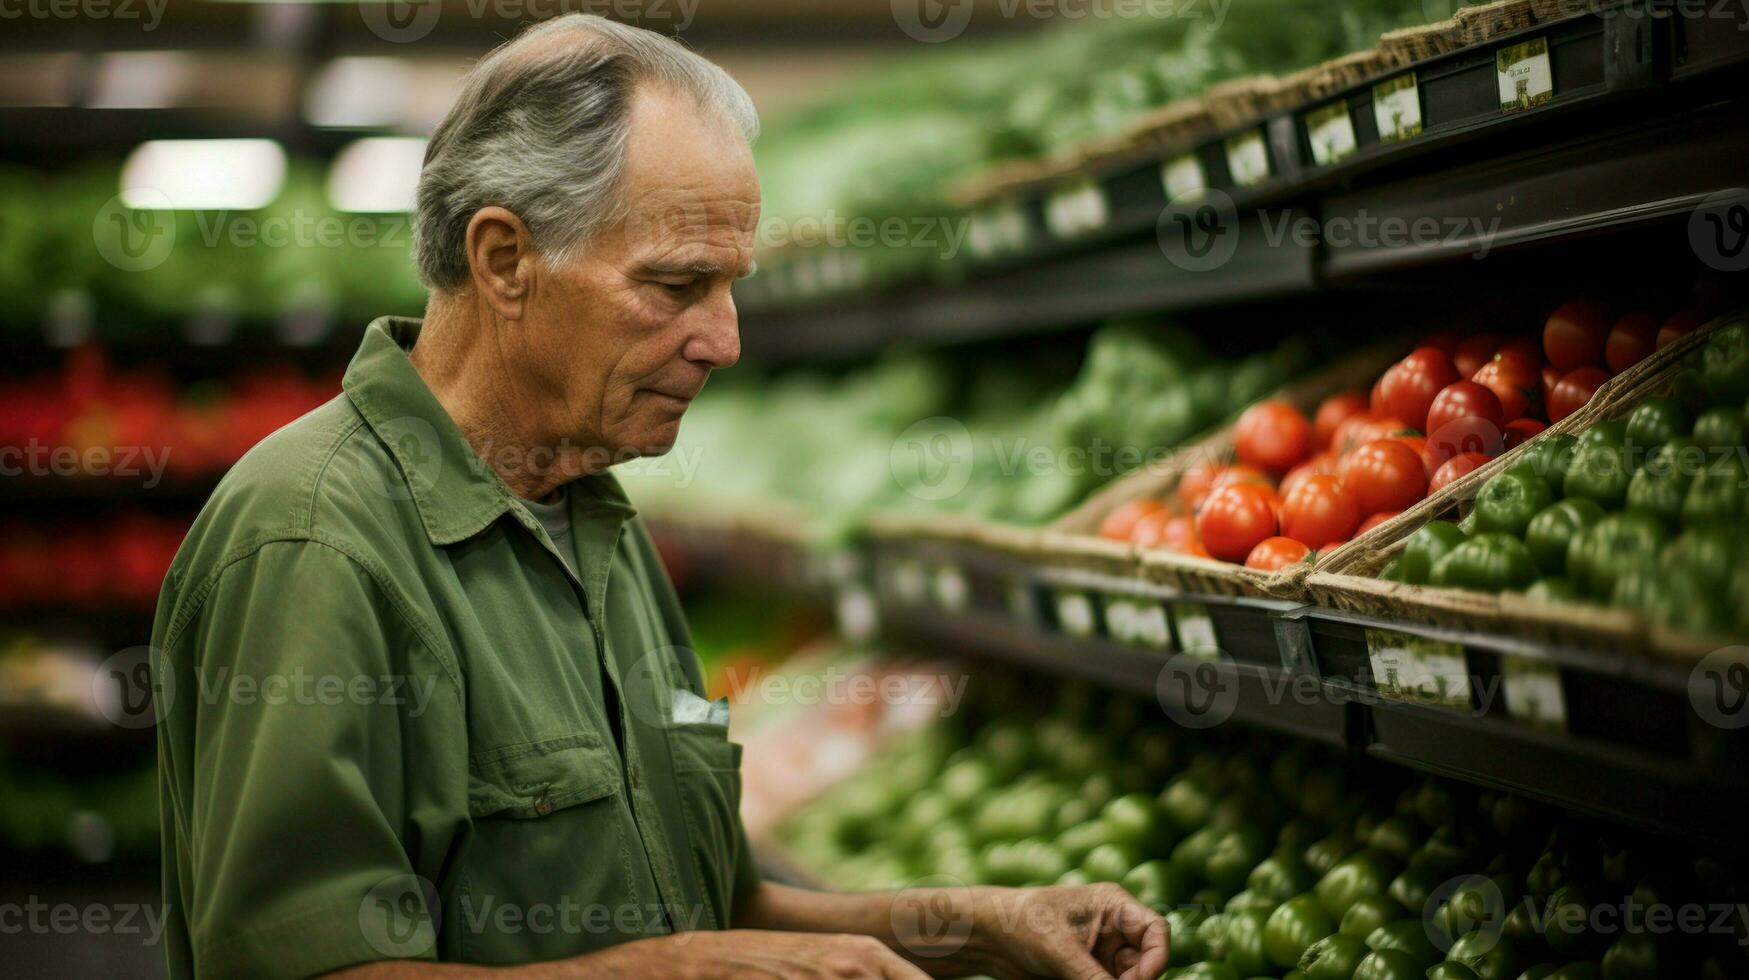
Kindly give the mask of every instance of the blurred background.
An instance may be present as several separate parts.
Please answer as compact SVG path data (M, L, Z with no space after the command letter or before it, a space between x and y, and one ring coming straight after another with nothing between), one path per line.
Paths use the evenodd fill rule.
M283 3L213 0L16 0L0 12L0 732L0 901L16 909L156 908L158 832L152 725L124 693L144 654L161 577L193 516L226 468L265 435L332 396L366 322L382 314L419 315L425 298L408 259L410 203L424 144L471 62L527 24L566 12L600 13L676 36L741 81L762 111L760 273L738 288L747 358L694 408L673 457L627 466L626 484L658 534L717 693L738 695L737 737L749 743L746 812L777 873L841 884L889 884L941 857L874 830L945 765L980 759L954 806L1016 801L983 784L1131 738L1150 724L1156 661L1090 668L1070 611L1029 569L981 579L927 548L882 567L867 540L974 540L973 526L1093 532L1117 501L1099 492L1144 459L1016 474L999 454L958 455L959 442L1168 455L1276 393L1405 336L1487 337L1482 363L1574 299L1607 304L1599 338L1629 313L1649 356L1662 326L1695 328L1741 301L1745 210L1742 11L1673 20L1665 3L1165 0L455 0ZM0 939L0 975L160 977L162 950L136 930L31 927ZM913 693L944 677L972 678L981 706L919 741L939 706L914 696L764 704L745 692L770 676L886 676ZM1476 754L1438 762L1400 744L1378 755L1609 816L1622 772L1593 770L1539 795L1535 778L1497 768L1515 737L1475 734ZM1093 786L1072 764L1048 779L1053 807L1076 795L1095 806L1179 771L1194 748L1139 747L1136 765ZM1049 644L953 615L968 608L1013 608L1014 596L1044 605ZM1222 767L1257 777L1281 743L1211 742ZM1442 796L1352 760L1318 758L1334 779ZM906 747L811 817L794 810L904 738ZM1725 598L1690 622L1697 632L1746 634ZM1378 81L1406 71L1412 119L1388 113ZM1634 360L1604 364L1600 339L1578 407ZM1660 679L1674 728L1687 732L1679 671ZM1036 745L1012 705L1055 705ZM1365 749L1364 723L1336 721L1322 740ZM1501 629L1489 642L1518 651L1565 648ZM1277 652L1271 624L1259 618L1240 638ZM1316 388L1366 393L1377 369ZM1592 757L1578 731L1547 759ZM1652 804L1622 820L1669 830ZM1664 809L1709 795L1685 782ZM1540 403L1561 373L1532 376ZM1340 120L1308 113L1342 96ZM1458 789L1465 806L1511 806ZM1137 696L1107 702L1088 680ZM1325 825L1356 818L1311 808Z

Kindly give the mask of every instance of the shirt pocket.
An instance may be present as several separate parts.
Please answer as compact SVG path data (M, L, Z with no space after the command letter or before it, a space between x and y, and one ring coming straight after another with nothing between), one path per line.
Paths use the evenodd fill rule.
M726 726L703 723L673 726L667 730L674 754L676 779L682 800L681 809L686 821L688 841L716 928L728 928L740 833L739 810L742 786L740 767L743 746L728 739Z
M508 964L574 956L664 931L650 919L632 882L630 848L621 814L621 776L617 753L593 733L580 732L487 751L470 759L469 801L472 835L462 860L457 915L444 923L446 929L460 929L458 949L464 962Z

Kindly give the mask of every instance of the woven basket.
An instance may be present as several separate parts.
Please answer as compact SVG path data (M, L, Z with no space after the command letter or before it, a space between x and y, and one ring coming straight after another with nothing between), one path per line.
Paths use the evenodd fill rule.
M1271 76L1247 76L1211 85L1205 93L1203 101L1216 128L1220 130L1232 130L1256 121L1276 107L1277 100L1282 97L1282 81Z
M1501 0L1495 3L1465 8L1458 11L1455 17L1465 44L1475 44L1487 41L1499 36L1534 26L1538 21L1535 11L1535 0Z
M1538 643L1629 652L1650 651L1677 657L1702 648L1695 639L1652 630L1638 612L1588 604L1562 604L1533 601L1521 593L1492 593L1391 582L1376 577L1383 567L1400 554L1407 539L1430 520L1457 520L1466 515L1484 484L1517 462L1522 446L1483 465L1344 548L1306 579L1306 592L1314 603L1360 614L1518 638ZM1653 354L1606 383L1583 409L1555 424L1525 445L1550 435L1578 435L1596 423L1620 416L1645 399L1666 393L1682 359L1705 343L1707 334L1735 317L1721 317Z
M1305 73L1303 99L1316 100L1355 86L1385 71L1390 66L1386 56L1379 48L1352 53L1321 64Z
M1381 36L1378 48L1387 68L1398 68L1457 50L1464 45L1462 27L1455 18L1424 25L1388 32Z

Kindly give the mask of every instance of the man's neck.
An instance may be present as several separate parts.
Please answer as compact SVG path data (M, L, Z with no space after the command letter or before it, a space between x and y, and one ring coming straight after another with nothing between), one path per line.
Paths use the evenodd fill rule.
M514 411L514 382L490 336L492 328L464 297L432 297L418 339L410 354L412 365L475 452L490 466L513 492L523 499L539 501L552 499L564 485L597 471L581 447L524 430L527 414Z

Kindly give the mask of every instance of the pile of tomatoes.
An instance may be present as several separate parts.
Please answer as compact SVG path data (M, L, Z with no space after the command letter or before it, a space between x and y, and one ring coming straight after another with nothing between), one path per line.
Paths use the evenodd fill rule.
M1283 400L1265 401L1246 410L1236 422L1234 463L1215 451L1186 470L1171 498L1142 498L1115 508L1101 525L1100 535L1148 549L1163 549L1274 572L1348 542L1584 406L1606 380L1698 326L1701 317L1687 310L1663 319L1636 310L1618 316L1602 303L1580 299L1563 304L1548 316L1541 337L1443 333L1433 335L1379 377L1369 393L1345 392L1326 398L1311 417Z

